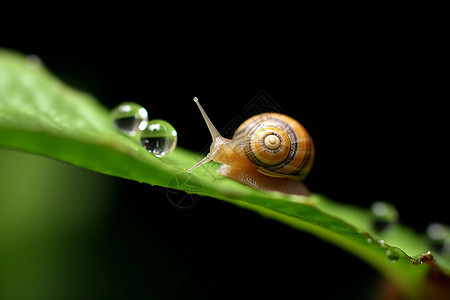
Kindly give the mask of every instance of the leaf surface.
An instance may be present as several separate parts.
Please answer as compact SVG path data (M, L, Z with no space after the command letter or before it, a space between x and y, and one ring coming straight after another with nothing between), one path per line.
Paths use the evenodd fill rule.
M52 157L85 168L105 174L220 199L307 232L346 250L370 264L399 286L407 295L414 297L424 282L429 268L420 262L419 256L430 249L426 238L399 224L383 235L374 233L372 229L372 217L369 210L334 202L319 194L313 193L310 197L292 196L274 192L264 192L253 189L219 175L214 171L219 165L211 162L188 174L187 169L200 159L201 155L179 147L163 158L158 158L149 153L132 138L120 134L115 128L109 114L109 110L101 105L90 95L70 88L49 72L38 60L7 50L0 50L0 145ZM450 258L433 254L437 266L448 274L450 269Z

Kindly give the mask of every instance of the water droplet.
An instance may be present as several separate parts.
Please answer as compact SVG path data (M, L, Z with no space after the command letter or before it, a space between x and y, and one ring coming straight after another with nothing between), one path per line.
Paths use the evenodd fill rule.
M177 132L171 124L166 121L160 119L156 119L148 122L148 123L145 129L141 131L141 145L147 149L151 153L158 157L161 157L166 155L175 149L177 142Z
M42 66L43 65L42 60L40 57L34 54L31 54L26 57L28 64L34 68L38 68Z
M431 223L427 228L427 234L430 239L435 240L440 240L445 238L446 234L446 229L444 225L440 223Z
M145 129L148 121L148 114L145 108L138 104L133 102L123 102L114 108L111 112L111 116L117 129L127 135L131 136L135 136L140 130Z
M372 226L376 232L381 232L385 231L390 227L398 221L398 213L396 209L392 204L385 202L379 201L375 201L371 206L371 213L373 218L372 222Z
M442 253L450 256L450 237L449 237L445 239L443 243L442 251L441 251Z
M393 263L397 262L400 256L400 252L394 248L390 248L386 250L386 257Z
M367 243L371 244L373 241L371 238L367 238Z
M447 225L439 223L431 223L427 228L426 230L427 236L430 242L433 249L442 253L450 253L450 227Z

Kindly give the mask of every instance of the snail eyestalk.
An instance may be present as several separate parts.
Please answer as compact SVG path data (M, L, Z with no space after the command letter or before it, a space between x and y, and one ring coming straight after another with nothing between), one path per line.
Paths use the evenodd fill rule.
M201 160L192 167L189 170L188 168L188 173L190 173L195 169L200 166L212 160L209 153L208 154L208 155Z
M203 109L199 102L197 97L192 98L197 105L207 125L209 130L212 137L212 144L210 148L210 153L200 161L188 170L188 173L192 172L194 169L212 160L213 160L214 155L217 151L219 146L223 143L224 138L223 138L210 120L206 113Z
M199 102L197 97L192 98L197 105L207 125L212 137L214 143L216 138L221 137L220 133L218 131L210 120L206 113L203 109Z

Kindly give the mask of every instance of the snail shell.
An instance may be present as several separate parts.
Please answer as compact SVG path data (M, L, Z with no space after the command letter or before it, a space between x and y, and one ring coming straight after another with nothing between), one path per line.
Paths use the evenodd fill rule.
M301 180L305 178L312 166L314 155L314 149L312 141L309 135L302 125L294 119L288 116L277 113L264 113L252 117L239 126L232 139L241 139L245 141L244 144L245 153L250 161L254 164L258 171L268 176L281 178L285 177L293 177Z
M216 170L223 175L258 189L272 191L279 191L284 193L305 195L309 194L308 189L299 181L304 179L312 167L314 156L314 147L311 137L302 125L291 117L277 113L264 113L253 116L240 125L234 134L231 140L222 137L211 122L196 98L194 98L207 124L213 139L209 154L189 170L190 172L199 166L211 160L224 164Z

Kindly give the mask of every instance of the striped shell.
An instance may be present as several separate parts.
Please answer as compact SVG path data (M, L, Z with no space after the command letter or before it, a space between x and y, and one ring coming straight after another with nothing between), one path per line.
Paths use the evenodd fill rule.
M232 140L242 140L245 152L248 158L256 167L259 172L268 176L275 177L291 177L299 179L304 179L310 170L314 159L314 148L312 140L303 126L296 120L288 116L277 113L263 113L252 117L240 125L233 136Z

